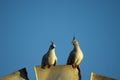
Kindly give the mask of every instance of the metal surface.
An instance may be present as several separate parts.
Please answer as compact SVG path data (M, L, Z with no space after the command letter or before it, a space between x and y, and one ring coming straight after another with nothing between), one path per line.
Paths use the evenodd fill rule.
M76 68L72 68L72 66L70 65L62 65L58 66L52 67L48 69L49 68L44 69L39 66L34 66L34 68L36 76L36 80L79 80L78 71Z

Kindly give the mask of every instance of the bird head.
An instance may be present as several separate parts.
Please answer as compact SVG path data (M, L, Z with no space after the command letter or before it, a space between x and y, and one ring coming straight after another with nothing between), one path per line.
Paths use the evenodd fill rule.
M74 35L72 42L73 45L77 45L78 43L77 39L76 39Z
M56 47L56 46L52 40L51 43L50 48L52 49Z
M76 39L74 35L73 38L74 41Z

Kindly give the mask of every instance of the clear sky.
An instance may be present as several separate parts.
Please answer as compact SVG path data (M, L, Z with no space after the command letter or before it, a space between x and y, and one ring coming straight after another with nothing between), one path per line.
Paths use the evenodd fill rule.
M74 33L79 42L82 50L84 54L84 59L81 64L80 67L81 67L82 75L83 80L89 80L90 78L90 73L93 72L115 78L119 80L120 80L120 1L118 0L48 0L50 1L44 0L32 0L34 1L26 0L0 0L0 77L2 77L15 71L24 67L28 68L27 69L30 80L35 80L34 68L32 68L36 65L40 65L42 56L46 53L51 43L52 39L56 45L56 54L58 58L57 66L58 65L62 65L66 64L66 61L68 57L70 51L72 50L73 46L71 43Z

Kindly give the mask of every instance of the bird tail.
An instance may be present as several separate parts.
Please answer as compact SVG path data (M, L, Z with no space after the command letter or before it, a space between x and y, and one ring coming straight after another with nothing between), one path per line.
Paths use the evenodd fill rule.
M81 80L81 71L79 67L80 66L77 67L78 71L79 80Z

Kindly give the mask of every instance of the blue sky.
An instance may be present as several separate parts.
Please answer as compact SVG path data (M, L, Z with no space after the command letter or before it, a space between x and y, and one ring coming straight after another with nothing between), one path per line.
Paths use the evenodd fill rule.
M120 1L118 0L63 0L58 1L56 0L48 0L50 1L44 0L46 1L38 0L31 1L23 0L0 0L0 66L0 77L2 77L15 71L24 67L28 68L27 69L30 80L35 80L34 68L32 68L36 65L40 65L42 56L46 53L49 47L51 40L53 40L57 47L56 48L56 54L58 58L57 66L58 65L63 65L65 64L69 54L73 47L71 43L73 37L75 33L75 35L79 42L84 54L84 59L81 64L80 67L81 67L82 75L83 80L89 80L90 78L90 72L94 72L111 77L118 79L120 79L120 35L119 37L120 31Z

